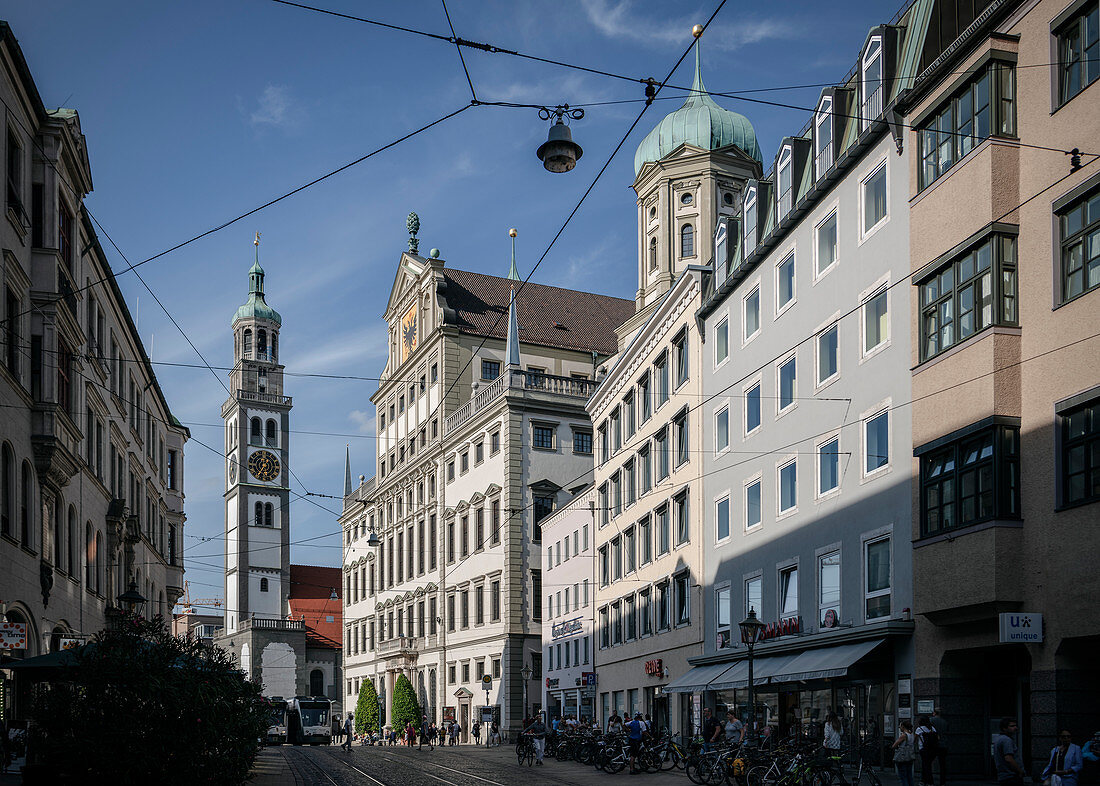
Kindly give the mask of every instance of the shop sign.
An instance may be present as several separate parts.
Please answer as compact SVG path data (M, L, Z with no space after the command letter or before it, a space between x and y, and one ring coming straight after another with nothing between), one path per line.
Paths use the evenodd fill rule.
M999 618L1000 643L1041 643L1043 639L1043 623L1042 614L1032 613L1000 613Z
M546 687L549 689L553 689L559 687L559 678L552 678L546 677Z
M839 618L837 612L833 609L828 609L823 618L821 627L824 629L839 628Z
M596 683L596 672L582 672L581 680L583 685L595 687Z
M574 634L582 631L582 616L577 618L552 625L552 638L555 639Z
M663 675L663 666L662 659L659 658L646 661L644 664L644 671L646 675L659 677Z
M79 638L64 637L59 639L59 650L62 651L75 649L83 645L83 640Z
M934 711L934 700L917 700L917 712L922 715L932 715Z
M0 622L0 649L10 650L27 648L27 623L6 622Z
M759 641L764 641L789 635L793 635L801 633L801 617L792 617L779 621L769 623L759 634Z

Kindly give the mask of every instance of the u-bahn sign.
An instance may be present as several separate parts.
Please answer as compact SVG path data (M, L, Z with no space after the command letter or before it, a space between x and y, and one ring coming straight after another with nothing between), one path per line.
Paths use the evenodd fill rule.
M27 648L27 623L4 622L0 622L0 649L11 650Z

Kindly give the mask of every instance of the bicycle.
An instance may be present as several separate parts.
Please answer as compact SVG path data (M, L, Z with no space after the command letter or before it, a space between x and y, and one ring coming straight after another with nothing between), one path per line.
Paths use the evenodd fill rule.
M525 733L521 733L516 745L516 752L519 766L523 766L525 762L530 767L533 765L535 757L535 749L533 739L530 734Z
M869 786L882 786L882 782L874 772L872 763L868 758L865 752L865 748L861 748L859 754L855 780L850 783L846 778L843 771L842 762L843 754L837 752L827 757L829 764L820 771L827 777L823 786L831 786L835 777L841 786L859 786L866 775Z

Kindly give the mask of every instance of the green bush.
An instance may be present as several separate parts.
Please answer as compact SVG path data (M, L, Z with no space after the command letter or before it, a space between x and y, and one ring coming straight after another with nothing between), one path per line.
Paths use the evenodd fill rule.
M411 722L415 730L419 731L421 720L421 711L412 684L403 673L397 677L394 687L392 717L393 728L399 731L405 728L406 723Z
M364 680L360 690L354 718L356 734L363 734L379 730L379 697L372 681Z
M127 784L176 783L240 784L247 779L270 720L271 706L261 695L261 686L245 679L229 651L201 644L197 639L171 635L159 617L151 621L136 617L124 617L117 630L100 632L89 646L77 651L57 676L40 686L34 708L36 761L53 770L57 780L67 776L75 782Z

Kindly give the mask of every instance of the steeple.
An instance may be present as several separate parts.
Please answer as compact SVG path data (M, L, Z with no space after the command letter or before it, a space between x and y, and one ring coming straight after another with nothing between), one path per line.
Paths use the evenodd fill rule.
M266 303L264 289L265 272L258 262L258 249L261 233L257 232L254 239L255 253L254 263L249 270L249 291L248 300L237 309L233 321L234 325L240 319L264 319L269 320L281 326L281 315Z
M518 332L518 324L516 310L516 287L513 283L511 290L508 319L508 325L506 343L506 356L505 363L506 367L521 367L521 363ZM509 234L512 239L512 258L508 278L514 282L521 281L515 261L515 239L518 234L515 228L509 229Z
M352 480L350 466L350 445L346 445L345 468L344 491L344 496L345 498L351 495L352 491Z

